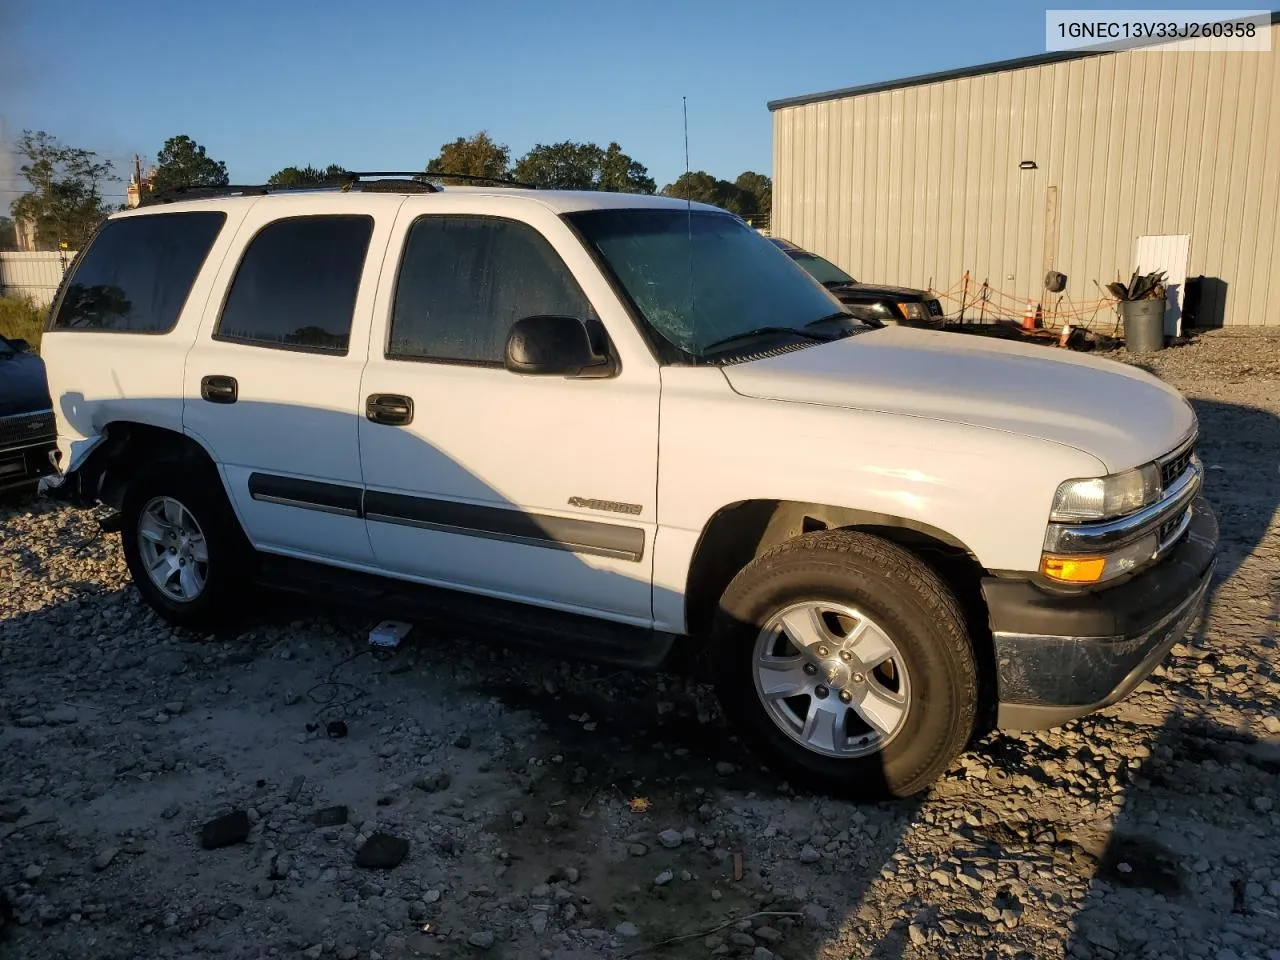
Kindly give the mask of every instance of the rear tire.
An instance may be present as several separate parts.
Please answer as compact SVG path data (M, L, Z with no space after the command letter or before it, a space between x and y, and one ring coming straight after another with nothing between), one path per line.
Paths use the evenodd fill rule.
M187 461L161 461L146 464L130 483L123 498L121 532L124 553L133 581L148 604L164 619L176 625L195 630L210 630L229 624L247 594L253 553L215 472Z
M863 801L909 796L927 788L962 751L973 730L978 699L978 681L974 656L958 601L933 570L903 548L865 532L833 531L800 536L768 551L741 570L724 593L711 637L710 657L720 700L726 713L774 770L817 790Z

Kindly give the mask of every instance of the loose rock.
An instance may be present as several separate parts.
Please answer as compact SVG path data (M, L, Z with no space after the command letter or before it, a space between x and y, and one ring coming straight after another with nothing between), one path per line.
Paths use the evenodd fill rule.
M668 849L674 849L679 847L683 842L683 836L680 831L673 829L667 829L658 834L658 839L662 846Z
M251 828L251 824L247 812L241 809L204 824L201 831L201 846L208 851L246 842Z
M399 865L409 853L410 841L380 832L373 834L361 847L355 858L355 866L368 869L391 869Z

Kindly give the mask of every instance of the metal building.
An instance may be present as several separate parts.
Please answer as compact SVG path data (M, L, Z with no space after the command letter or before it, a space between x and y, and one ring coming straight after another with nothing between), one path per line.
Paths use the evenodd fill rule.
M1280 325L1280 14L1272 14L1270 52L1176 52L1149 48L1099 53L1056 53L769 102L773 125L773 233L824 255L863 280L953 290L969 270L972 282L1037 302L1053 297L1042 288L1047 270L1066 273L1068 304L1100 300L1099 285L1133 272L1138 237L1189 237L1188 277L1201 277L1198 325Z

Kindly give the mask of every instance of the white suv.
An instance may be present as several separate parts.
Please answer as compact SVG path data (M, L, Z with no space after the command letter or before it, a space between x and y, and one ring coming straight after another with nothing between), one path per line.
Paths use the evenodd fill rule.
M341 190L221 193L114 214L76 261L53 307L43 348L58 421L58 473L43 485L55 499L116 507L127 561L142 596L171 622L195 627L234 613L251 578L394 604L425 600L457 617L548 643L556 653L655 668L680 637L705 648L726 713L777 772L853 796L907 795L928 786L977 732L1056 725L1120 699L1145 678L1202 609L1216 553L1217 521L1201 497L1195 414L1179 394L1142 370L1076 354L934 331L862 328L819 283L741 220L717 208L648 196L391 183L357 175Z

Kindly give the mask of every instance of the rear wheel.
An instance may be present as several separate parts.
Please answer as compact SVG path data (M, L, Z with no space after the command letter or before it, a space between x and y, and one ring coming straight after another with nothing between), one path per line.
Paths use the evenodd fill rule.
M195 629L207 629L226 624L248 585L248 566L253 554L219 482L207 471L181 461L162 461L143 468L127 489L123 502L121 532L124 551L133 581L148 604L169 622Z
M867 533L836 531L802 536L770 550L743 569L724 593L712 638L711 657L719 695L728 716L745 731L771 766L822 791L863 799L907 796L925 788L948 767L972 733L978 694L974 657L956 599L934 572L908 551Z

